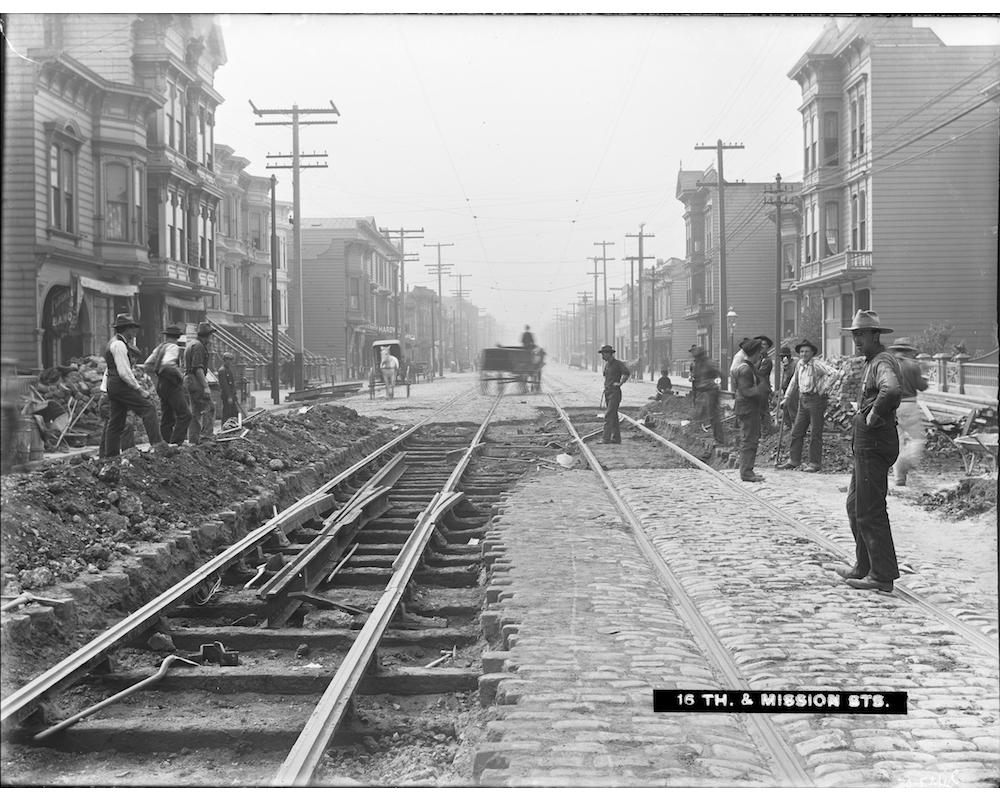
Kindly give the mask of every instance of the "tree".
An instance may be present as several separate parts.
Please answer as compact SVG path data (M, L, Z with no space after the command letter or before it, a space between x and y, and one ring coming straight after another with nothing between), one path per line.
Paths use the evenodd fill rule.
M932 321L921 333L914 337L914 343L919 353L934 355L945 351L949 339L956 326L946 321L941 322Z

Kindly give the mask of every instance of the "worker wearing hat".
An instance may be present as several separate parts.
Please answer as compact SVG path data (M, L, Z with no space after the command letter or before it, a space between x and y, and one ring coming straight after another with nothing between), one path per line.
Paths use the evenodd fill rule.
M211 392L207 379L210 357L210 339L215 330L210 322L204 321L197 326L197 339L185 348L185 374L184 383L191 400L192 416L189 426L188 437L191 444L198 444L202 437L204 428L208 428L205 435L210 437L213 433L214 406L212 402Z
M783 426L791 429L797 412L798 404L798 396L797 392L790 396L782 406L780 400L786 396L786 392L794 374L795 365L790 347L782 346L779 352L779 376L780 374L779 409Z
M237 416L239 411L239 405L237 399L236 381L233 369L234 355L230 350L222 353L223 365L218 371L218 376L222 407L222 418L223 422Z
M746 357L732 370L732 375L735 400L734 409L737 419L740 435L740 479L745 482L759 482L764 480L763 476L756 474L754 469L761 429L761 402L764 395L764 386L758 369L764 348L760 339L743 339L740 345L740 349Z
M896 359L899 366L901 401L896 413L898 433L900 444L900 453L893 467L895 486L906 486L908 472L918 464L922 455L925 433L923 417L917 404L917 392L927 390L928 382L924 376L916 359L917 349L910 339L905 338L897 338L888 349Z
M156 390L161 402L160 432L163 439L170 444L179 445L183 442L187 434L191 417L191 412L187 395L183 383L183 372L181 366L181 349L177 343L183 331L176 325L170 325L163 330L164 342L157 346L143 364L145 370L156 377Z
M603 373L604 383L603 397L607 404L602 440L603 444L621 444L621 438L618 412L622 397L621 386L630 378L630 372L624 362L614 358L615 349L607 344L598 350L605 362Z
M802 469L806 472L819 472L822 464L822 440L824 428L824 416L830 392L843 377L842 372L823 362L815 359L819 349L806 338L795 347L800 358L780 405L786 404L792 394L797 393L799 398L798 408L791 432L788 461L777 469L797 469L801 463L805 434L811 429L808 463Z
M774 343L767 335L759 335L754 338L762 343L760 361L757 370L761 380L761 386L762 392L760 404L762 434L767 435L772 434L775 428L771 414L771 399L772 395L771 384L771 377L773 372L774 362L771 353Z
M132 318L124 314L118 314L113 325L115 333L105 348L104 359L107 366L104 378L109 408L108 430L103 449L106 456L113 457L120 453L122 436L126 426L127 415L130 410L141 418L151 445L158 445L162 440L156 417L156 411L149 392L140 385L132 369L129 350L132 346L129 340L134 338L135 332L141 328Z
M880 341L880 334L893 331L881 325L878 315L870 310L858 310L849 329L857 350L865 359L857 413L854 420L852 447L854 455L853 471L846 504L848 518L856 546L856 557L853 567L840 567L836 570L852 588L890 592L899 573L887 510L888 474L899 453L899 441L895 417L901 396L899 363Z
M716 364L710 359L706 350L697 344L688 349L693 359L691 370L692 400L695 407L695 420L699 422L710 422L716 443L725 444L725 430L719 398L721 372Z

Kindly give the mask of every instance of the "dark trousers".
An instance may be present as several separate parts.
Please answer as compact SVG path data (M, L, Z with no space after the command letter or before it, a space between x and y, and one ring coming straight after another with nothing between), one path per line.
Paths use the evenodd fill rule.
M213 435L214 405L211 399L191 376L186 376L184 385L187 390L192 414L188 427L188 438L191 444L198 444L201 439L203 429L207 429L207 436Z
M605 396L607 403L607 411L605 415L605 421L602 439L603 443L621 443L621 438L618 413L622 397L622 393L619 388L605 389Z
M863 413L859 413L855 419L853 436L854 466L846 503L847 514L856 545L856 558L855 573L863 577L870 574L879 581L893 581L899 577L898 568L886 505L889 472L899 453L898 436L894 419L887 420L872 430L867 427Z
M238 409L235 397L233 396L222 396L222 420L224 421L238 416Z
M696 421L710 421L714 438L718 444L725 444L725 431L719 399L719 391L713 388L698 390L695 396L695 411Z
M761 417L759 409L755 407L751 410L738 414L737 419L740 432L740 477L747 477L753 475L759 440L761 433Z
M160 378L157 385L157 392L161 401L161 409L160 432L162 439L172 444L181 444L187 435L191 414L186 391L183 384Z
M117 456L121 451L121 439L125 429L127 412L131 411L142 420L151 446L161 442L162 438L157 424L155 407L151 401L119 377L109 375L108 382L109 421L106 442L106 455L110 457Z
M824 414L827 404L827 396L816 394L800 394L798 408L791 434L789 454L789 461L796 465L801 464L805 433L811 428L809 452L809 461L818 466L822 464L822 437L824 429Z
M103 458L108 456L107 448L110 416L110 405L106 393L101 396L98 405L98 411L103 423L99 447L99 457ZM124 431L120 436L120 451L127 450L135 446L135 437L133 420L126 418Z

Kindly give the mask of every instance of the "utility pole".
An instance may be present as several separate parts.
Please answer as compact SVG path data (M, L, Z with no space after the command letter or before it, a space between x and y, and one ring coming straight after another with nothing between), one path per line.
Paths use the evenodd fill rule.
M613 294L611 299L612 309L612 327L616 334L617 331L617 312L618 298L617 294ZM617 343L616 341L612 346ZM614 337L617 339L617 336Z
M577 312L577 302L575 301L570 303L571 309L572 307L571 315L568 321L568 327L570 346L570 357L573 353L578 351L576 324ZM567 364L570 359L568 359Z
M438 371L439 377L444 377L443 365L444 337L442 313L442 293L441 278L443 274L451 274L448 268L455 264L441 264L441 247L454 246L453 243L436 243L434 244L425 244L424 247L437 247L437 262L433 269L428 267L429 272L438 276L438 327L440 331L440 348L437 354ZM434 350L436 349L434 323L434 316L432 313L432 368L433 370Z
M458 279L459 288L457 292L453 291L452 294L457 297L458 327L456 330L456 362L459 373L463 371L462 366L462 360L458 351L459 330L462 325L462 305L464 298L468 293L468 291L463 291L462 286L462 278L471 276L468 274L452 274L452 277ZM464 349L467 361L468 359L468 337L466 337L465 345Z
M280 296L277 281L278 253L278 240L276 232L276 176L272 174L270 180L271 226L270 240L271 264L271 299L272 369L271 392L272 402L277 406L280 402L279 374L280 376L278 337L279 328Z
M643 256L643 244L644 238L654 238L653 234L644 234L644 222L639 227L639 234L626 234L626 238L638 238L638 256L633 258L638 261L638 293L636 305L637 311L636 327L638 336L637 353L638 360L636 373L641 377L643 373L643 344L642 321L642 311L643 295L642 291L643 271L643 263L646 258L652 258L652 256Z
M328 164L301 164L300 158L325 158L328 154L300 154L299 149L299 126L304 125L336 125L338 120L300 120L301 116L328 114L341 115L331 100L329 108L312 108L300 109L296 103L289 109L258 109L251 100L250 104L254 114L259 117L270 116L291 116L291 120L256 122L256 126L292 125L292 154L267 154L266 159L291 158L292 164L267 165L267 169L293 169L293 270L291 275L297 302L288 306L296 311L297 320L289 318L295 333L295 345L294 384L297 392L303 389L304 337L303 279L301 253L301 230L300 169L327 168Z
M743 144L724 144L722 140L718 139L716 145L696 145L694 149L699 150L715 150L717 154L717 181L719 204L719 296L718 326L721 358L720 369L722 376L722 389L728 389L728 367L732 354L727 351L725 341L726 315L728 307L727 299L726 252L724 191L725 183L723 165L723 151L730 149L744 149Z
M398 289L396 293L395 316L395 338L400 340L405 359L405 336L400 336L405 330L405 262L419 260L418 254L411 254L414 258L407 258L405 251L405 240L423 238L424 229L403 229L393 230L381 228L379 232L391 239L391 235L396 234L399 238L399 246L400 256L398 277L399 281Z
M604 341L609 342L608 318L607 313L608 306L606 264L608 260L615 260L614 257L608 258L606 254L606 250L607 246L612 246L616 243L603 241L601 242L595 242L594 245L602 247L602 254L601 259L602 263L603 279L604 315ZM595 260L595 270L596 268L596 258Z
M582 310L580 317L582 346L582 348L585 354L584 359L585 368L589 368L591 362L590 355L590 349L587 345L586 324L588 297L588 292L578 293ZM596 371L596 357L594 360L594 371Z
M594 345L596 350L597 337L598 335L598 305L597 301L598 291L598 278L601 274L597 267L598 257L593 257L594 265L594 272L588 274L594 276L594 304L593 331ZM597 361L595 357L594 366L594 371L597 372Z
M781 324L782 310L781 295L782 273L782 208L787 205L794 206L796 201L786 198L782 184L782 177L779 172L775 177L775 183L774 188L764 188L765 197L764 204L775 206L776 216L776 271L775 294L775 357L777 368L773 370L774 380L774 390L776 394L780 391L782 377L781 372L782 367L778 352L781 346L782 336ZM768 195L774 199L767 199Z

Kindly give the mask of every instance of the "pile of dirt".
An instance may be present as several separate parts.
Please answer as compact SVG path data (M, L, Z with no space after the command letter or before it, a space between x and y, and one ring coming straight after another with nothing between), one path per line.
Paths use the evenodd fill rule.
M998 483L995 476L980 477L976 476L960 480L957 487L932 493L924 493L914 501L919 505L938 512L950 519L963 519L979 515L996 509L998 500Z
M206 441L196 446L166 447L144 452L134 448L113 459L100 459L79 454L65 459L53 459L36 471L3 476L0 494L0 513L4 519L0 539L0 571L3 595L15 594L24 589L38 590L53 583L69 581L81 573L105 570L116 555L129 553L136 542L157 542L171 532L195 527L220 511L266 492L281 473L298 469L339 448L350 446L381 428L379 421L359 416L355 410L331 405L316 405L281 414L267 412L252 419L247 437L231 442Z

